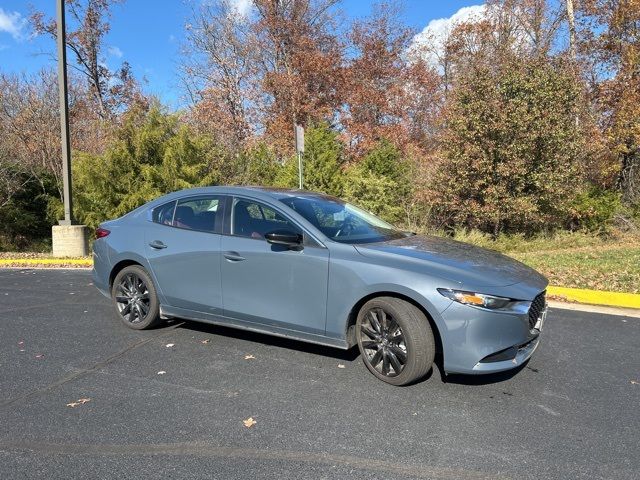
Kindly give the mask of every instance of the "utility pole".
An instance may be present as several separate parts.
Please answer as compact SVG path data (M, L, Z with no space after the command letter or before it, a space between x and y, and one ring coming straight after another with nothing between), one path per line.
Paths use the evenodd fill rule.
M566 10L568 22L569 30L569 48L570 52L571 60L575 63L577 59L576 48L576 34L575 21L574 4L573 0L566 0Z
M88 255L88 242L85 225L74 225L72 198L71 155L69 124L68 91L67 76L65 18L65 0L56 0L57 22L58 81L61 136L61 149L63 180L64 221L59 219L59 225L52 225L52 245L53 255L57 257L82 257Z
M304 128L298 124L294 125L295 137L295 143L296 151L298 159L299 181L299 189L303 189L303 162L302 162L304 150Z
M71 156L69 124L66 52L65 8L65 0L57 0L57 35L58 69L59 107L60 112L62 167L64 207L65 219L59 221L60 225L73 225L73 219L71 186Z

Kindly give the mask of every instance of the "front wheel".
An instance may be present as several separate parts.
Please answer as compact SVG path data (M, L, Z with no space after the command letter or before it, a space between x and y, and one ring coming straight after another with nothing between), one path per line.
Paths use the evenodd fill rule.
M159 303L153 283L149 275L144 268L138 265L132 265L124 268L115 277L112 288L112 297L118 316L128 327L139 330L154 327L159 321Z
M384 382L394 385L406 385L424 377L432 367L435 355L435 343L433 333L428 320L420 309L408 302L392 297L378 297L367 302L361 308L356 321L356 338L361 355L368 370Z

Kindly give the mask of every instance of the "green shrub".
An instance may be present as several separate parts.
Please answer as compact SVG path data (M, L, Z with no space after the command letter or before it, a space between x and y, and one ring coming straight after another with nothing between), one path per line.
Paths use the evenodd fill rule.
M305 133L305 150L303 158L303 186L305 190L317 191L340 197L343 193L344 185L342 166L344 159L343 145L338 138L338 134L326 124L322 124L307 129ZM298 175L298 161L296 157L292 157L280 168L275 180L276 185L287 188L297 188L299 184Z
M585 229L593 232L606 230L610 225L613 217L622 207L621 197L620 193L613 191L609 191L596 187L592 187L576 196L572 205L573 217L570 226L574 229Z
M347 200L366 209L391 223L407 223L407 217L411 214L412 198L411 166L398 149L386 140L381 140L358 164L349 168L346 173L344 189L344 195Z
M92 155L77 153L73 164L75 212L77 219L93 228L104 220L118 217L143 204L163 194L186 188L216 184L219 178L218 170L214 167L222 163L220 157L224 156L207 138L195 134L185 125L180 125L177 116L164 114L157 106L147 112L133 111L127 116L114 141L103 155Z
M24 250L35 244L40 245L50 237L52 221L47 214L47 207L50 199L57 199L58 192L56 186L55 180L52 175L40 171L37 179L25 173L21 177L22 188L14 194L8 203L0 208L0 250Z

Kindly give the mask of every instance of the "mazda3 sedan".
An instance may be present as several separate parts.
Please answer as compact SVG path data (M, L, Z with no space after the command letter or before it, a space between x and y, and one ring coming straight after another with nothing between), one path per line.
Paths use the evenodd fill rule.
M314 192L254 187L206 187L175 192L150 202L115 220L103 222L96 231L93 278L98 289L112 300L118 316L129 328L142 329L153 327L163 319L177 317L250 330L345 349L358 345L364 364L373 375L390 384L403 385L418 380L430 371L437 350L441 353L445 373L484 374L516 368L528 360L537 348L546 313L546 278L530 268L501 254L448 239L418 235L400 230L369 213L340 199Z

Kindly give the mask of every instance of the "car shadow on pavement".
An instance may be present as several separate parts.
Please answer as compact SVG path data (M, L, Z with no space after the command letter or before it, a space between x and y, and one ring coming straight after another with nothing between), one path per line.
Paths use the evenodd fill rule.
M343 361L352 362L360 355L357 347L353 347L348 350L343 350L336 348L315 344L277 336L205 323L180 319L175 320L184 323L178 328L182 328L203 333L233 338L275 347L328 357Z
M527 366L528 361L513 369L507 371L490 374L476 375L451 374L447 375L442 375L442 379L444 383L474 386L478 386L499 383L509 380L520 373Z
M314 355L318 355L346 362L354 362L360 355L358 348L354 346L348 350L344 350L297 340L228 327L175 318L175 322L183 323L178 327L186 330L236 339L289 350L293 350ZM444 374L442 354L437 352L433 367L426 376L413 383L419 384L426 381L433 377L440 378L443 383L477 386L500 383L511 379L527 366L527 362L512 370L491 374L482 375Z

